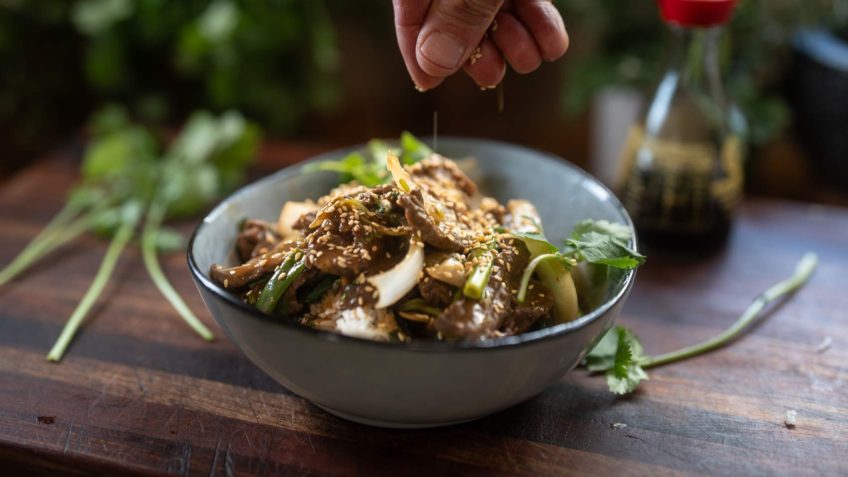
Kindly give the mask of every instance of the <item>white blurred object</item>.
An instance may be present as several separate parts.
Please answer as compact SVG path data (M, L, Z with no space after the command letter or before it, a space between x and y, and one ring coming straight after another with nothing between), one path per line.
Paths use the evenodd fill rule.
M614 86L605 88L594 97L591 112L591 151L590 172L608 186L613 186L616 177L621 151L630 129L639 118L644 101L643 95L635 88Z

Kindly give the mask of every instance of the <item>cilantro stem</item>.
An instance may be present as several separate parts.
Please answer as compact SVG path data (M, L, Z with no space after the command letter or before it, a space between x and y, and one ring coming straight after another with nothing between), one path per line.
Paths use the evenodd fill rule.
M123 210L123 221L118 231L113 238L97 272L89 288L65 325L57 340L47 356L48 361L57 362L61 360L63 355L85 317L101 294L112 274L119 258L124 248L131 239L134 233L135 227L141 215L141 206L137 203L133 202L126 205Z
M186 323L206 341L214 340L214 335L194 314L173 287L162 270L158 258L156 248L156 238L166 211L166 206L161 200L154 200L148 211L142 236L142 255L145 266L152 280L162 294L179 314Z
M91 227L91 214L86 214L67 225L70 218L79 212L66 207L5 267L0 272L0 286L10 281L45 255L67 242L71 241Z
M530 280L538 265L547 260L555 259L556 260L561 260L562 256L557 253L551 253L547 254L543 254L536 257L527 265L523 273L517 296L517 301L520 303L524 303L528 289Z
M773 285L755 299L735 323L719 335L697 344L676 351L649 358L641 367L646 368L661 366L696 356L721 347L728 343L739 335L758 317L768 304L798 289L808 281L817 265L818 259L815 253L808 252L797 265L794 274L789 278Z

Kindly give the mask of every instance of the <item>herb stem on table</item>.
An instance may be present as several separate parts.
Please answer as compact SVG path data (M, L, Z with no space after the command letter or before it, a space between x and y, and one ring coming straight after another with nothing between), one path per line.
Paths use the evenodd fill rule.
M669 364L701 355L724 346L743 334L769 304L796 291L809 280L817 265L818 259L815 253L809 252L798 263L792 276L773 285L755 299L752 303L730 327L713 338L682 349L652 357L645 355L641 344L634 334L624 327L618 326L610 330L588 354L582 363L590 372L597 373L604 372L610 391L617 394L626 394L632 392L642 380L649 379L644 369Z
M154 200L148 211L142 235L142 255L145 266L152 280L158 289L187 324L206 341L214 340L214 334L195 315L176 291L165 275L159 262L156 247L157 235L161 227L167 208L162 200Z
M142 212L142 206L136 202L130 202L122 208L122 223L118 231L114 236L103 259L95 277L90 286L65 325L59 337L47 356L48 361L59 362L78 329L107 284L122 252L133 236Z
M0 273L0 285L5 284L27 269L44 256L64 244L74 239L89 229L91 225L90 216L84 216L71 223L65 228L60 230L61 225L55 223L50 231L44 230L24 248ZM65 220L61 223L65 226Z
M647 368L661 366L696 356L721 347L725 345L745 331L748 327L770 303L795 291L809 280L818 263L818 259L815 253L808 252L797 265L793 276L773 285L754 300L736 322L719 335L694 345L675 351L652 357L648 357L642 368Z

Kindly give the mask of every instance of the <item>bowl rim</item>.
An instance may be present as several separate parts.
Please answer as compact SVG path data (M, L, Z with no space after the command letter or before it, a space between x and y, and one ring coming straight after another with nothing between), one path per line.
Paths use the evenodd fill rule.
M187 260L190 271L197 285L232 307L253 317L302 334L334 342L346 342L391 349L420 352L448 352L501 349L535 344L557 338L582 328L598 319L624 299L632 287L636 273L636 269L628 270L617 292L591 312L572 321L520 334L477 341L461 341L451 342L423 340L404 342L383 342L304 326L298 323L277 320L242 301L236 296L214 283L199 267L194 256L195 243L202 229L222 212L232 200L248 192L289 177L302 174L302 168L307 164L341 156L364 148L366 144L362 144L331 150L303 161L298 162L243 186L234 191L216 205L195 228L187 245ZM637 251L638 241L632 220L623 205L607 186L581 168L561 157L551 153L516 144L496 140L458 136L445 136L438 138L442 145L453 144L461 145L472 144L492 146L517 150L534 155L540 160L570 169L584 180L588 180L608 194L609 199L634 234L630 245ZM213 318L222 328L226 328L213 313Z

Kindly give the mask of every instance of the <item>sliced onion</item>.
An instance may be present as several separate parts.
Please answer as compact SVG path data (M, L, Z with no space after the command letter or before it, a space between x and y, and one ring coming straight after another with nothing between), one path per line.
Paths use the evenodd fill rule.
M277 222L277 229L284 239L295 238L300 237L300 232L293 228L294 224L305 214L314 211L318 209L317 205L311 201L300 202L294 201L289 201L284 204Z
M462 287L465 282L466 271L461 261L453 256L448 256L441 261L431 266L426 269L427 274L433 278L456 287Z
M522 199L512 199L507 202L508 217L504 220L514 232L525 233L540 233L541 218L537 209L530 201Z
M391 174L396 185L400 189L404 192L408 193L413 189L418 188L412 180L410 176L400 163L396 154L390 150L387 153L387 168Z
M366 280L378 290L378 301L374 307L378 309L385 308L394 304L415 287L418 282L420 274L424 266L424 244L415 239L411 239L408 250L404 258L392 268L379 274L370 277Z

